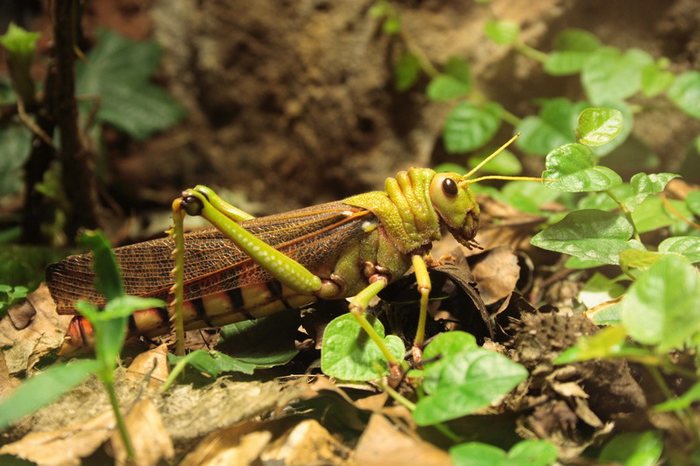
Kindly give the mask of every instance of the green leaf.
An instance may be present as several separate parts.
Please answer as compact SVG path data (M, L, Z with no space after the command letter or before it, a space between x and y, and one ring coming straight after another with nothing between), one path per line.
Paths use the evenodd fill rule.
M664 61L660 60L656 62L645 66L642 70L641 84L643 94L647 97L653 97L665 91L673 82L675 78L674 74L665 69Z
M543 65L545 72L553 76L563 76L577 74L582 70L586 62L592 54L592 52L566 51L559 52L555 51L548 54Z
M155 42L134 42L108 31L103 31L99 33L97 46L88 54L88 59L77 64L76 73L76 86L78 94L87 95L96 95L100 97L100 104L96 118L101 122L111 124L125 131L134 138L143 139L155 132L171 126L184 116L184 109L178 104L162 89L150 83L149 79L159 64L161 51Z
M120 295L108 301L103 311L97 316L96 320L106 320L116 318L121 318L128 317L136 311L154 308L165 307L166 303L162 300L154 298L146 298L138 296L126 295Z
M403 92L411 88L417 81L420 76L420 63L417 57L413 54L408 52L402 54L395 63L394 68L394 84L396 91Z
M545 249L568 254L586 260L590 260L606 264L617 264L619 260L619 253L631 246L630 239L633 233L633 227L624 216L615 213L591 209L571 212L564 219L540 232L532 238L531 243L535 246Z
M667 211L661 198L657 197L649 197L640 204L632 213L632 219L639 233L644 233L682 222L675 216L671 216ZM671 206L676 210L678 214L687 218L691 215L687 209L684 202L680 201L670 200Z
M648 269L660 259L663 255L656 252L636 249L626 249L628 250L621 251L619 260L620 266L624 269L631 269L629 268L644 270Z
M457 164L447 162L449 163L443 163L438 165L433 169L437 172L443 172L456 173L462 175L466 174L467 170L464 166Z
M653 466L657 464L661 457L663 450L663 441L660 433L652 431L638 433L634 432L623 433L618 435L605 445L598 459L604 463L613 462L627 466Z
M581 291L581 296L585 293L590 294L595 294L604 296L604 300L609 300L620 296L625 293L626 288L619 283L620 277L612 279L596 271L586 282ZM584 304L587 304L584 299Z
M459 57L451 57L445 65L444 69L444 73L439 75L432 79L427 88L427 94L430 99L434 101L445 101L455 99L467 95L471 89L471 74L469 64L464 60Z
M598 267L604 265L603 263L597 261L591 260L582 259L577 257L572 256L567 259L565 263L565 267L572 269L585 269Z
M659 252L664 253L676 253L684 256L692 263L700 263L700 237L694 236L678 236L676 237L671 237L666 239L659 244Z
M30 154L31 146L31 134L25 127L18 125L10 125L0 129L0 159L0 197L6 195L18 192L22 187L22 169Z
M540 100L542 107L537 117L525 117L516 128L521 135L516 142L517 146L527 153L533 155L544 155L555 148L568 143L575 142L575 128L578 116L581 110L589 105L584 102L573 102L563 98Z
M427 95L430 100L435 101L446 101L465 96L470 92L471 86L469 83L465 83L451 76L443 74L440 74L431 80L427 88Z
M654 174L638 173L633 176L630 181L630 185L632 192L628 195L624 197L618 197L629 211L633 211L647 199L651 195L662 192L667 184L673 179L678 177L679 175L671 173L662 173Z
M599 157L607 156L626 141L632 132L632 129L634 125L634 115L631 108L625 102L607 102L602 104L603 107L614 109L620 111L622 114L623 123L619 132L616 137L605 144L597 147L592 147L593 152Z
M566 364L593 359L602 359L618 354L628 334L623 326L610 326L598 331L595 335L580 338L575 345L562 352L554 361L555 364Z
M391 6L388 1L384 0L378 0L370 7L368 11L368 15L370 18L377 19L381 18L385 16L391 12Z
M620 313L621 307L621 303L617 302L599 309L594 312L590 311L586 314L591 321L597 325L601 326L620 325L621 321Z
M459 56L451 56L444 66L444 73L466 84L471 84L472 79L470 66L468 62Z
M187 364L202 372L214 377L227 372L236 372L251 375L256 367L252 364L238 360L232 357L217 351L196 350L186 355L181 357L170 354L168 355L169 361L173 364Z
M654 61L648 53L638 49L630 49L623 53L618 49L610 47L602 47L595 51L586 62L582 71L582 82L588 97L593 104L598 105L608 102L617 102L633 95L641 89L641 76L643 68Z
M109 243L103 233L99 231L89 231L82 234L79 240L80 243L87 246L92 250L93 258L93 267L95 271L95 288L109 300L124 295L124 291L122 281L118 264Z
M498 156L490 161L479 170L483 173L502 175L519 175L522 171L522 165L517 157L511 152L507 150L503 150ZM491 152L490 150L489 153L482 155L469 157L468 161L469 167L475 167L485 159Z
M12 23L10 23L6 33L0 37L0 44L11 54L15 55L32 56L34 53L36 48L36 44L41 35L37 32L30 32Z
M239 361L252 364L257 368L268 368L286 364L299 353L294 343L300 321L298 312L283 312L254 320L243 321L228 325L221 329L221 337L223 341L218 344L217 349L233 356Z
M658 345L658 351L665 352L674 348L681 348L687 339L700 330L700 280L696 269L680 256L669 255L660 259L648 270L639 276L629 290L622 303L622 320L630 336L644 344Z
M689 408L694 403L700 400L700 382L697 382L680 396L676 398L670 399L653 407L656 411L661 412L665 412L681 410Z
M505 466L506 452L495 446L478 442L468 442L452 447L449 451L450 457L456 466Z
M460 352L452 357L449 364L444 365L440 374L435 391L431 394L420 399L413 414L417 425L430 425L467 415L498 401L522 381L526 379L528 374L525 368L496 352L478 348Z
M598 49L601 45L600 40L594 35L586 30L574 28L570 28L564 30L557 35L554 41L554 50L561 51L592 52Z
M552 464L557 460L558 454L557 448L552 444L544 440L524 440L519 442L511 448L507 455L510 464L522 466L548 466Z
M434 391L437 387L440 375L444 366L451 363L451 359L460 352L478 348L475 337L468 333L461 331L453 331L439 334L426 346L423 356L424 361L432 361L425 363L424 380L422 386L425 391L429 394Z
M534 183L530 181L511 181L502 187L500 193L501 195L499 199L521 211L530 213L539 214L543 205L556 200L560 193L558 191L548 188L544 183Z
M594 51L599 48L601 44L597 37L586 31L579 29L568 29L561 32L556 38L554 44L554 51L549 54L544 64L544 68L547 73L557 76L574 74L581 71L585 63Z
M353 316L348 313L333 319L324 330L321 358L321 367L324 374L344 380L359 381L376 380L388 372L388 364L380 350L374 342L372 342ZM384 327L378 319L374 319L373 327L384 340L392 354L402 360L405 349L400 338L393 335L384 337Z
M696 71L689 71L677 76L667 92L669 98L676 106L689 115L695 118L700 118L700 72Z
M0 402L0 431L4 430L13 423L60 398L64 394L80 384L99 368L99 363L94 360L81 360L65 365L55 365L28 379L24 382L7 397Z
M518 38L520 28L518 24L510 21L502 21L490 20L485 23L484 31L487 37L499 45L506 45L513 44Z
M691 191L686 197L685 201L688 208L695 216L700 217L700 191Z
M107 376L113 369L116 365L117 359L125 340L127 329L128 319L124 317L103 318L98 308L94 305L82 300L75 302L75 307L78 312L89 320L93 327L95 338L95 351L96 357L101 365L100 377Z
M558 147L546 155L546 169L542 176L548 180L547 186L551 188L566 192L581 192L606 190L622 183L620 176L609 168L595 165L596 157L589 147L574 143Z
M621 131L624 123L622 114L618 109L604 108L586 108L579 115L576 129L577 141L582 144L592 147L596 147L604 145L614 139Z
M389 35L393 35L398 34L401 30L401 24L400 17L394 13L387 16L382 25L382 30L384 34Z
M176 123L183 117L185 113L182 107L170 97L164 89L151 85L144 85L137 87L129 87L113 84L102 89L101 94L102 99L100 108L97 113L98 119L106 123L110 123L136 139L143 140L155 132L169 127Z
M448 115L443 132L443 137L447 151L451 153L462 153L476 149L484 145L493 137L500 126L502 109L499 105L491 102L479 107L470 103L464 102L457 105Z

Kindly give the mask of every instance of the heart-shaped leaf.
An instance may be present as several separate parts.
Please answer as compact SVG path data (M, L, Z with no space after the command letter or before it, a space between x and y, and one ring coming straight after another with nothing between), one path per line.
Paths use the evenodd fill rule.
M344 380L357 381L376 380L388 372L388 363L379 348L367 335L352 315L348 313L333 319L326 327L324 331L321 359L321 368L325 374ZM394 335L384 336L384 327L378 319L374 319L373 328L382 337L392 354L398 359L402 359L405 349L402 340Z
M674 348L681 348L689 337L700 331L700 278L696 269L680 256L668 255L660 259L648 270L639 276L623 300L621 312L622 321L630 336L643 344L657 345L657 351L664 352Z
M635 246L629 241L633 234L633 227L624 216L610 212L590 209L571 212L564 219L540 232L532 238L531 243L536 246L545 249L565 253L583 259L608 264L617 264L619 260L619 253L624 250Z
M552 150L546 157L546 169L542 176L548 181L547 186L551 188L566 192L576 192L599 191L609 189L622 183L620 176L609 168L595 165L596 157L589 147L574 143L565 145Z

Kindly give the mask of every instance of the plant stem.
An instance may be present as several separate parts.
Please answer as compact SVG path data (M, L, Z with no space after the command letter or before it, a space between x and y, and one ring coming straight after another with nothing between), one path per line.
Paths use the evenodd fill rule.
M431 78L437 77L440 73L438 69L433 65L424 52L420 49L406 32L403 23L400 30L400 36L410 53L416 57L418 61L422 71L426 73Z
M509 111L502 107L501 108L501 118L512 126L516 127L521 123L522 119L517 116Z
M127 452L128 459L132 461L135 457L135 453L126 425L125 421L120 408L111 374L109 377L100 377L103 384L108 394L112 407L119 432Z
M616 203L617 203L620 209L623 213L633 228L633 235L636 240L642 243L640 235L634 222L632 216L631 212L626 207L610 190L603 191Z
M541 63L545 63L548 57L549 56L545 53L533 48L522 42L518 42L514 44L514 48L525 56Z
M681 409L677 409L673 411L686 429L693 434L694 439L696 443L700 440L700 435L695 427L695 423L691 415L685 410ZM665 397L670 400L676 397L671 391L663 378L658 368L654 366L645 366L650 374Z
M416 405L392 388L387 384L381 384L382 389L386 391L388 395L396 401L396 402L405 407L412 412L416 409ZM450 440L456 443L460 443L463 439L453 432L445 425L441 423L432 425L432 426Z

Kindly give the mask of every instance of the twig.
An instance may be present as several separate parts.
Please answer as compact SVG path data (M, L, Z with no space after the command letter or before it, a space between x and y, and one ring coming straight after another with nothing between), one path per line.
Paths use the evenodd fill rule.
M72 239L80 227L96 228L98 224L96 180L92 168L91 154L84 146L78 127L78 110L75 95L75 49L78 24L78 6L76 0L54 0L54 29L56 64L56 86L54 90L54 103L55 117L61 138L61 146L59 155L62 165L62 182L67 197L72 203L65 229L68 238Z

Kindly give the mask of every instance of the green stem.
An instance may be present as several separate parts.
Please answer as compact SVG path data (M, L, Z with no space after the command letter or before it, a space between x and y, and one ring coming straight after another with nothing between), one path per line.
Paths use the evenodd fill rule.
M160 393L165 393L175 381L179 375L184 369L191 359L192 359L196 356L197 352L192 352L187 355L180 358L180 359L173 368L170 373L166 380L163 384L160 389Z
M653 366L646 366L647 369L664 396L669 400L670 400L676 397L669 388L660 372L658 368ZM696 444L700 441L700 435L695 427L695 423L691 415L685 410L677 409L673 411L687 430L692 433Z
M426 73L430 78L434 78L440 75L440 71L433 65L424 52L420 49L406 32L403 22L400 31L400 36L410 53L416 57L422 71Z
M518 42L514 44L514 48L525 56L541 63L545 63L548 57L549 56L545 53L533 48L522 42Z
M412 412L416 409L416 405L412 402L399 393L387 384L382 384L382 389L388 393L395 401L406 408Z
M522 119L506 109L501 106L501 119L513 126L516 127L521 123ZM469 100L473 103L477 105L482 105L485 103L492 101L477 89L475 87L471 92Z
M521 123L522 119L517 116L509 111L502 107L501 108L501 118L512 126L516 127Z
M636 240L642 243L640 235L634 222L632 217L632 213L626 207L610 190L605 190L604 193L608 195L615 203L617 203L620 209L623 213L633 228L633 235Z
M405 407L411 412L415 411L416 405L388 385L389 384L381 384L382 389L386 391L389 396L401 405ZM453 432L444 424L439 423L432 426L450 440L456 443L460 443L463 439Z
M100 377L103 384L108 394L109 398L114 414L119 432L127 452L128 459L131 460L135 459L135 452L126 425L124 418L121 412L114 385L111 375L108 378Z

